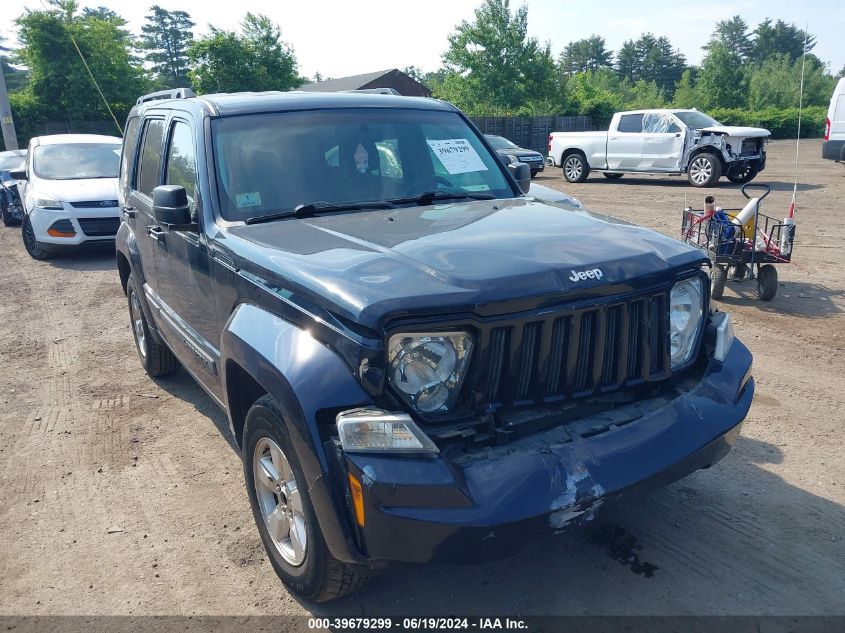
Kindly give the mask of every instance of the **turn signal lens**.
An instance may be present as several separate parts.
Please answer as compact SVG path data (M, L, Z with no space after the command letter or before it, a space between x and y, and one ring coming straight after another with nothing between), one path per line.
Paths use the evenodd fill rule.
M355 516L357 524L361 527L365 527L365 518L362 487L360 481L353 475L349 472L348 478Z

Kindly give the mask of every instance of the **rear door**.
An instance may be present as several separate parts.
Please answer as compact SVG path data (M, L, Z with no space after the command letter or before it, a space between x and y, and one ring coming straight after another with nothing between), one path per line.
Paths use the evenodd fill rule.
M641 159L641 169L647 171L666 171L670 172L679 171L680 160L683 153L684 139L681 128L671 115L664 113L645 113L642 120L643 134L643 139Z
M621 114L616 130L608 131L607 148L607 168L613 170L627 170L636 171L641 169L640 165L643 141L643 113Z
M154 243L150 232L151 228L157 226L152 214L152 190L159 184L162 162L161 158L165 126L164 114L150 115L144 119L137 165L130 181L129 193L124 204L124 217L128 213L134 216L133 228L139 250L144 284L149 286L154 292L157 288Z

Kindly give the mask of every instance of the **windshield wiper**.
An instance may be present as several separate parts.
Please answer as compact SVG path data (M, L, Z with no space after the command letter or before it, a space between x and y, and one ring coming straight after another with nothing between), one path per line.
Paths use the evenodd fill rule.
M488 200L495 199L494 195L487 193L428 191L412 197L392 199L389 201L394 204L402 204L415 203L420 206L425 206L430 205L437 200L460 200L464 199L481 200Z
M302 218L312 216L317 213L332 211L360 210L369 209L389 209L394 207L394 203L387 201L377 201L353 203L344 203L336 204L320 201L298 205L292 210L268 214L247 219L245 223L249 225L254 224L292 217Z

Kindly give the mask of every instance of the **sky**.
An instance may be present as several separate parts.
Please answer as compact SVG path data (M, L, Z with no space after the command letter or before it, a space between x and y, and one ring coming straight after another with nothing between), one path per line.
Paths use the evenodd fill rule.
M196 23L195 35L207 32L209 23L218 28L236 29L245 12L264 13L280 25L283 39L294 48L302 76L339 77L413 65L427 72L439 68L449 35L462 20L471 20L480 0L429 0L420 3L403 0L324 0L317 2L282 0L140 0L78 0L81 6L106 6L128 19L131 30L138 33L150 6L156 3L168 10L186 10ZM708 40L716 21L739 14L753 27L767 16L805 27L818 39L814 53L836 73L845 65L845 45L841 42L845 28L845 3L841 0L743 0L690 3L681 0L638 2L613 0L528 0L529 34L543 42L549 41L556 57L568 42L597 34L606 38L608 48L617 51L624 41L649 31L658 36L666 35L691 63L701 62L701 47ZM40 0L4 0L4 23L0 24L0 32L10 44L16 40L10 18L30 9L42 8ZM519 0L512 0L512 7L520 6Z

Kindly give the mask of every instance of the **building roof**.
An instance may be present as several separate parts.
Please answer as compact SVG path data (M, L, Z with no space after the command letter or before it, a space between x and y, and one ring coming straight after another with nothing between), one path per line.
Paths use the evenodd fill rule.
M308 92L334 92L348 90L357 90L387 74L391 73L394 69L387 69L374 72L310 83L303 85L300 90Z

